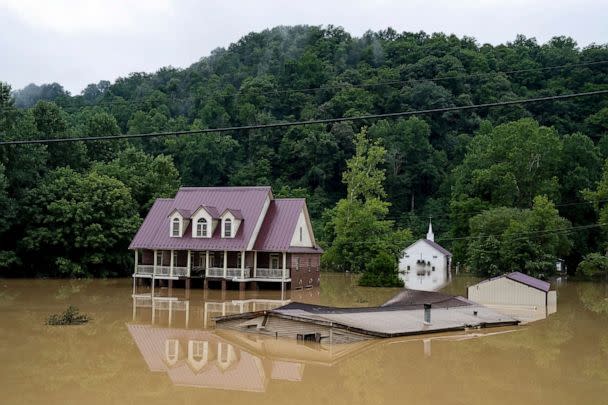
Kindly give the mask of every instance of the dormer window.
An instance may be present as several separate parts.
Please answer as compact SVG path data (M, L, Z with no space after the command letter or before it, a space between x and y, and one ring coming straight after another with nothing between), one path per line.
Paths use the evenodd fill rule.
M199 237L207 237L208 223L206 219L205 218L201 218L197 220L196 229L196 236Z
M172 236L175 237L179 237L180 235L180 222L181 222L179 218L174 218L172 221Z
M232 221L230 218L226 218L224 221L224 237L226 237L228 238L232 236Z

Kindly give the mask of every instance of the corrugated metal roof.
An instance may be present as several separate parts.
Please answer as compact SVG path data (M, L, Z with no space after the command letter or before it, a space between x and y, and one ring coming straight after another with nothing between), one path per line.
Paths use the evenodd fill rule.
M157 199L130 245L130 249L219 250L239 251L245 250L261 213L266 198L271 192L270 187L216 187L214 188L181 188L174 199ZM317 247L290 247L291 242L301 211L306 208L305 199L273 199L270 203L254 245L254 250L265 251L286 251L292 253L321 253L324 251ZM188 218L202 206L215 218L228 211L242 221L234 238L221 238L221 227L217 226L211 238L192 238L192 223L188 224L182 237L171 237L168 215L176 210L189 214L184 217Z
M544 281L522 273L520 272L513 272L505 276L510 279L527 285L534 288L547 292L550 290L550 283Z
M550 291L550 283L544 281L522 273L520 272L514 272L498 276L482 281L477 284L481 284L493 281L498 279L507 278L512 280L540 290L546 292Z
M271 193L271 187L184 187L179 190L174 199L159 199L155 202L139 230L130 245L130 249L219 250L227 250L236 251L245 250L261 213L267 196ZM168 215L172 210L177 209L192 211L198 209L201 205L213 207L222 212L227 209L241 211L242 220L235 238L222 238L220 234L221 230L218 226L211 238L192 238L191 225L186 229L182 237L170 237Z
M290 248L291 240L295 231L300 212L305 206L305 199L276 199L271 202L267 212L265 220L261 228L254 246L254 250L265 251L286 251Z
M210 206L200 205L197 209L192 212L194 213L200 209L201 208L202 208L214 219L219 219L220 217L219 213L216 207Z
M222 214L222 217L224 213L229 212L237 219L242 220L243 218L242 212L241 211L237 209L234 209L226 208Z

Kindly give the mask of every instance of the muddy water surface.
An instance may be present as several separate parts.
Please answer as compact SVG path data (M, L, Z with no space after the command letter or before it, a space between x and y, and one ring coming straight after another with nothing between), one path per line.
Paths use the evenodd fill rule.
M213 316L276 306L289 299L325 305L350 306L379 305L398 290L358 288L349 276L323 274L321 289L283 294L279 291L243 293L210 291L206 296L201 289L192 289L188 298L181 289L156 289L157 296L152 300L146 288L139 288L134 297L130 280L0 280L0 403L154 404L159 403L188 404L491 404L608 404L608 286L599 284L567 282L558 287L558 311L547 318L521 327L375 341L351 346L324 347L213 330ZM50 327L43 324L48 314L64 310L70 303L94 318L89 324L70 327ZM476 280L459 277L442 291L465 295L466 286Z

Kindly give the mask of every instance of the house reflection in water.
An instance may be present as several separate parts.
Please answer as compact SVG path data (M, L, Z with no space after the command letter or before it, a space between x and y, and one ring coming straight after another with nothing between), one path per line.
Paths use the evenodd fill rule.
M132 324L127 327L150 370L156 372L165 372L175 385L244 391L265 392L269 379L277 379L298 381L302 379L303 365L298 363L265 361L261 358L239 348L211 332L180 329L159 328L151 325L138 325Z

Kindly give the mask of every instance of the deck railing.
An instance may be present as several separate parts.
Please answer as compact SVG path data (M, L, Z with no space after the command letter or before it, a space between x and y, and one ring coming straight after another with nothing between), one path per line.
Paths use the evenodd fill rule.
M226 268L224 273L224 267L209 267L206 273L206 277L213 277L229 279L229 280L236 279L245 279L251 277L251 268L247 267L243 269L239 268Z
M189 275L188 267L176 266L165 266L143 265L138 265L135 274L138 275L161 277L188 277Z
M260 279L285 280L290 278L290 269L256 268L254 277L254 271L249 267L242 269L239 267L230 267L225 269L222 267L210 267L205 270L203 267L197 266L192 267L191 273L187 267L183 266L172 266L137 265L135 276L152 276L160 278L165 277L189 277L190 275L204 272L206 277L219 278L224 278L229 280L240 279L252 279L250 278Z
M282 269L260 268L256 268L256 278L275 279L288 279L290 276L290 269Z

